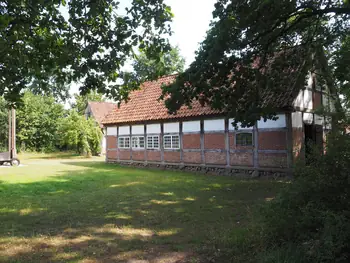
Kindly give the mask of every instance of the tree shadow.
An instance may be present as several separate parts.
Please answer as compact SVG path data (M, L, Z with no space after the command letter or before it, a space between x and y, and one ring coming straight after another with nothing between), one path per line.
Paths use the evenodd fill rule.
M208 255L213 251L230 245L232 237L250 224L250 209L255 205L274 195L283 184L271 181L254 181L234 180L230 178L192 175L187 173L127 168L95 162L67 162L66 164L85 167L78 171L62 171L45 181L9 184L0 180L0 262L75 262L81 259L90 262L206 262L212 259Z

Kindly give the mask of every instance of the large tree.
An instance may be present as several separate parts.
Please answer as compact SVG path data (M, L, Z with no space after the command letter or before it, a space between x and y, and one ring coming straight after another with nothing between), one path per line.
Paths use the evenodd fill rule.
M140 51L140 53L133 62L133 67L136 78L142 82L143 81L156 78L158 76L171 75L169 74L179 73L183 72L185 64L185 59L181 56L180 51L178 47L172 47L170 51L161 53L159 55L156 59L150 59L147 57L147 53L143 50Z
M123 77L122 68L126 60L134 55L134 48L142 48L147 50L147 56L154 57L168 48L168 43L164 38L170 31L169 21L173 18L170 7L164 4L162 0L133 0L130 7L121 13L120 3L114 0L93 1L87 0L0 0L0 96L4 95L9 102L18 102L22 90L34 81L42 82L41 89L50 89L50 85L46 85L54 78L55 83L63 84L78 80L82 83L80 90L83 94L92 89L96 89L100 92L116 98L125 97L128 91L138 86L136 82L121 81ZM68 12L68 20L63 16L62 12Z
M184 73L179 76L176 83L164 88L164 96L167 106L171 112L175 112L183 105L190 105L193 100L200 99L207 102L214 108L226 111L232 117L246 125L252 125L261 117L272 117L277 109L272 105L264 102L261 98L267 88L281 93L290 85L291 74L299 72L301 77L312 65L304 64L305 58L325 52L330 60L336 49L336 44L349 33L350 2L345 0L217 0L213 14L214 18L206 38L202 43L196 55L196 59ZM322 77L335 94L336 93L332 73Z

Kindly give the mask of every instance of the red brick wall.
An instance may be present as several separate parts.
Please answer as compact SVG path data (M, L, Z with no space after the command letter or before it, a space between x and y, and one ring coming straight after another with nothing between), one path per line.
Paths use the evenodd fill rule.
M164 161L167 162L173 163L180 162L180 152L178 151L165 151L164 154Z
M117 137L115 136L107 136L106 143L107 141L107 149L113 149L117 148Z
M319 108L322 104L322 93L317 91L314 91L313 94L313 103L314 101L313 105L314 109L315 109Z
M107 153L107 159L112 159L116 160L118 158L118 154L117 150L108 150Z
M183 161L186 163L196 164L200 164L202 162L201 157L201 152L183 152Z
M236 153L230 153L230 164L234 166L253 166L253 153L251 152L238 152Z
M133 151L132 154L132 159L136 161L143 161L145 160L144 156L145 158L144 152L146 151Z
M287 166L287 154L285 153L259 153L259 166L262 167L267 167L282 168L286 168Z
M159 151L147 151L147 160L150 161L156 162L157 161L161 161L161 152Z
M120 150L119 153L119 159L122 160L130 160L130 150Z
M223 133L208 133L204 135L204 148L207 149L225 149L225 134Z
M200 134L184 134L182 138L183 138L183 148L186 149L200 149Z
M226 152L222 153L218 152L206 152L205 155L205 160L206 164L212 164L221 165L225 165L227 163L226 160Z
M258 136L259 150L285 150L287 149L287 145L286 132L284 131L268 131L264 132L260 131L259 132Z

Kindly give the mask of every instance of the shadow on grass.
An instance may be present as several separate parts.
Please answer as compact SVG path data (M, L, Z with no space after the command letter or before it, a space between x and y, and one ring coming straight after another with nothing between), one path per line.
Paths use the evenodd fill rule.
M250 211L255 205L274 195L281 185L277 182L267 181L242 181L218 177L192 175L187 173L127 168L96 162L67 162L66 164L83 167L85 169L73 172L67 171L61 172L47 181L19 184L6 184L0 181L0 262L75 262L79 260L90 262L209 262L212 258L208 254L231 247L238 236L245 232L251 221Z

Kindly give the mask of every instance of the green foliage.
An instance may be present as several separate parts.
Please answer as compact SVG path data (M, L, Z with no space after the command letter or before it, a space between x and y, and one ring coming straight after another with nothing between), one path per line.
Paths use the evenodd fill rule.
M21 105L16 111L17 135L17 147L24 151L54 151L56 148L56 144L57 138L56 134L58 126L57 121L64 117L64 110L62 105L55 102L55 98L48 96L35 95L32 93L27 91L24 95Z
M71 110L66 118L59 120L58 125L59 125L58 129L59 143L61 147L78 152L79 154L83 154L87 156L96 155L101 152L101 147L102 133L100 129L96 124L94 120L90 119L85 119L85 117L80 115L75 111Z
M92 101L101 102L105 101L102 94L101 94L94 90L91 90L90 92L84 95L74 94L75 102L70 106L78 111L77 112L81 115L83 115L85 111L88 104L88 101Z
M149 58L155 58L160 53L168 49L168 42L165 38L171 31L169 24L173 16L170 7L165 4L163 0L132 0L131 7L120 11L119 2L114 0L92 1L71 0L67 1L58 0L46 1L39 0L27 1L14 1L0 0L0 96L4 95L9 102L19 102L21 92L34 80L44 84L36 86L51 95L51 85L46 85L54 79L55 85L62 85L74 81L82 83L80 90L83 95L93 89L119 99L123 89L130 89L140 86L136 83L108 84L113 83L123 78L122 68L127 60L133 56L133 48L147 48Z
M180 55L180 51L178 47L171 48L170 52L161 53L157 59L149 59L145 51L141 50L141 53L137 57L133 63L133 67L137 78L142 82L146 80L154 79L158 76L171 75L169 74L179 73L183 72L185 63L185 59Z
M303 253L303 262L348 262L350 255L350 144L350 136L342 135L329 137L329 144L326 155L314 154L308 166L301 166L295 171L296 179L283 191L262 211L263 219L261 224L264 242L269 254L278 255L277 251L287 251L288 244L298 248L299 253ZM272 260L268 262L278 262Z
M349 34L350 7L348 2L336 0L253 0L249 1L243 0L218 0L215 6L214 17L206 38L202 43L196 55L196 59L184 73L179 76L176 83L164 89L164 96L167 106L171 112L175 112L183 105L190 105L193 100L203 98L214 108L225 111L238 122L248 125L253 124L262 117L270 117L275 114L277 110L273 99L268 103L263 103L262 98L267 89L281 93L293 85L302 87L307 72L312 66L311 62L304 64L317 51L326 50L331 58L335 50L334 45L342 37ZM335 84L328 71L324 70L321 74L327 75L327 83L331 93L337 97L333 88ZM300 73L299 77L289 76L293 73ZM280 59L274 60L277 55Z

